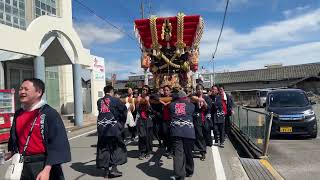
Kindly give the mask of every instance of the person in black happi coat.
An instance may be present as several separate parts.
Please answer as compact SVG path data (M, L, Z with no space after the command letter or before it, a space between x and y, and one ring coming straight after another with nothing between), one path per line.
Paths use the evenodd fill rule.
M98 118L97 126L98 138L97 151L96 162L97 168L101 168L105 169L105 178L110 178L122 176L122 172L118 171L117 165L121 165L127 163L127 151L122 135L124 129L124 125L126 121L127 109L125 105L117 98L113 97L113 86L106 86L104 89L105 96L98 100L97 104L99 113ZM111 170L109 169L111 166Z
M47 179L48 180L65 180L61 164L71 161L71 155L69 142L63 122L58 112L41 99L45 91L45 85L42 80L35 78L25 79L21 85L19 91L19 99L22 105L20 109L15 112L10 132L10 136L8 144L8 153L5 154L5 160L10 159L15 153L19 153L23 155L23 168L21 176L21 180ZM30 141L28 142L27 149L23 150L27 140L30 132ZM32 131L30 130L33 125Z
M194 103L195 107L195 111L193 121L194 119L195 131L196 138L195 145L195 150L199 150L201 155L200 160L204 161L206 157L206 145L211 146L212 144L211 131L210 127L211 121L211 104L212 104L211 100L208 96L204 96L203 91L203 86L199 83L196 87L196 93L197 99L193 99L197 102Z
M172 159L172 147L170 139L170 125L171 119L169 109L170 102L164 102L161 100L160 99L161 107L161 117L162 115L160 127L161 127L161 136L163 139L164 148L166 149L165 155L166 155L168 159ZM167 85L163 87L164 91L163 97L167 97L167 98L171 96L171 87Z
M142 95L137 98L137 103L136 107L137 111L137 117L136 128L137 126L139 141L138 139L139 159L141 160L144 158L149 158L152 152L153 131L153 124L151 116L151 107L149 99L149 94L150 90L149 86L145 85L143 89Z
M180 91L173 96L174 100L169 106L170 115L171 119L170 128L170 133L173 150L174 171L175 175L171 178L174 179L182 180L186 177L191 177L194 172L194 164L192 151L194 143L195 135L193 120L192 116L195 108L193 104L192 104L184 91Z
M213 118L214 130L213 128L215 143L216 146L224 147L225 131L225 120L223 110L222 100L220 94L219 96L219 91L217 86L212 86L210 99L211 97L212 101L212 108L211 115Z
M232 96L228 94L224 91L224 87L223 86L219 86L219 92L222 100L222 104L223 110L225 117L225 134L228 135L230 134L231 130L231 118L230 118L234 112L233 111L233 101Z

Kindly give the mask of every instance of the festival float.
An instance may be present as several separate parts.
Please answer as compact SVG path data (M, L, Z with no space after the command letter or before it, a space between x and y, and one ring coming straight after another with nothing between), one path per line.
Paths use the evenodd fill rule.
M203 32L204 22L201 16L197 15L191 16L187 16L180 12L176 17L160 17L152 16L148 19L143 19L135 20L135 31L140 43L142 51L141 60L141 68L148 70L152 73L155 87L156 88L167 85L171 86L173 88L184 89L188 89L192 87L192 72L196 72L198 69L199 53L199 45Z
M204 26L204 22L201 16L197 15L187 16L180 12L176 17L160 17L152 16L147 19L139 19L134 21L134 28L141 47L141 68L148 70L153 74L154 88L157 89L166 85L168 85L173 88L180 89L189 90L193 87L192 73L198 71L199 55L199 45L203 32ZM161 100L170 102L171 98Z

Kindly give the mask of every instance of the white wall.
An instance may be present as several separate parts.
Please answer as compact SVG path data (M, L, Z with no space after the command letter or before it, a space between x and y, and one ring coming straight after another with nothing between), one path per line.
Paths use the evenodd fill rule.
M73 113L74 109L73 108L74 104L73 93L73 78L72 65L66 65L64 66L59 66L59 82L60 92L59 90L60 96L60 107L65 107L60 111L68 114Z

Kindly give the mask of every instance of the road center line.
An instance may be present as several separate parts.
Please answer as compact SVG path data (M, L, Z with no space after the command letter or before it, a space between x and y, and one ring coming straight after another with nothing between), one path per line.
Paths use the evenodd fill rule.
M98 130L94 130L87 132L73 137L72 137L67 140L70 140L75 139L83 136L97 131Z
M212 146L212 152L214 164L215 169L216 177L217 180L226 180L225 172L223 166L221 159L220 153L219 152L219 148L216 146Z

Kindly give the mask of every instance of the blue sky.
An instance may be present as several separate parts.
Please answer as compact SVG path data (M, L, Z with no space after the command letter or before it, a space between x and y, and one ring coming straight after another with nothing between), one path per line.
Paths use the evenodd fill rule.
M244 70L264 68L266 64L280 63L287 65L299 64L315 62L320 62L320 0L230 0L228 13L224 29L215 60L215 72ZM73 0L73 7L74 25L85 47L91 50L91 54L105 58L106 65L107 77L112 73L117 73L117 79L126 79L130 72L141 73L140 62L140 53L137 42L112 27L103 21L91 14ZM208 72L212 72L212 63L210 60L217 41L225 6L226 0L144 0L145 8L145 16L148 17L152 14L158 16L175 16L178 12L182 12L188 15L199 14L204 18L205 24L205 31L200 44L200 67L203 65ZM133 26L133 20L141 18L140 7L141 0L82 0L80 1L92 9L99 15L105 18L114 24L120 27L134 37Z

